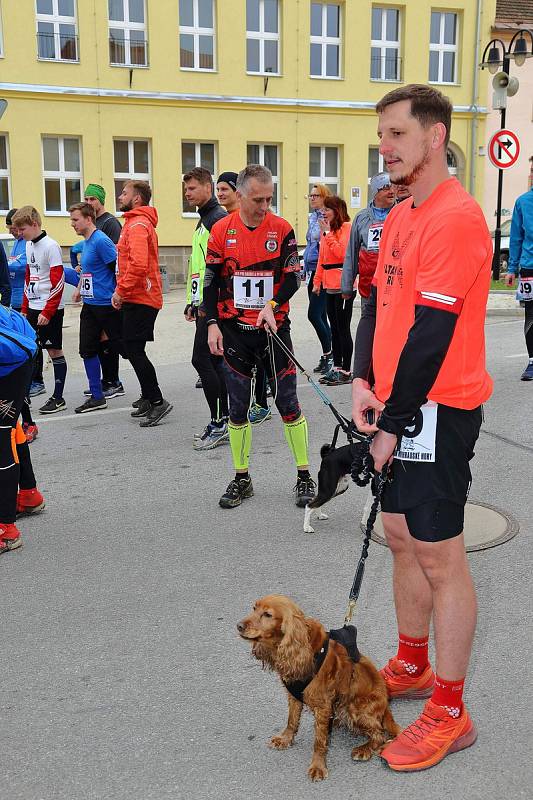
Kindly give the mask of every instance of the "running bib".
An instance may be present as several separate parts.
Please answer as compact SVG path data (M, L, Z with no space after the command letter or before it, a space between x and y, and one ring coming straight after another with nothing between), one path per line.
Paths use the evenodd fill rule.
M533 276L528 277L519 278L517 291L516 295L516 299L522 301L533 301Z
M30 275L29 282L27 286L27 294L28 300L36 300L40 299L39 278L35 276Z
M83 273L81 277L80 286L80 295L85 298L94 299L93 286L93 278L92 274L88 273Z
M367 244L367 250L372 251L379 251L380 242L383 228L383 223L371 225L368 231Z
M274 278L271 273L256 271L241 271L233 276L233 282L234 304L236 308L245 309L262 309L269 300L273 298Z
M428 401L417 413L413 423L402 436L399 447L394 454L394 458L406 461L435 462L435 448L438 404Z
M200 292L200 276L198 273L191 275L191 305L199 305L201 301Z

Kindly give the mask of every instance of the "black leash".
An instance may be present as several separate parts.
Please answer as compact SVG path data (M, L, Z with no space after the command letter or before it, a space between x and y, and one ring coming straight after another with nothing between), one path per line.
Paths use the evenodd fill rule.
M352 422L339 413L328 396L315 381L310 374L297 360L291 351L274 331L266 327L267 332L281 349L294 363L307 379L325 405L330 408L338 423L335 429L332 445L335 448L340 428L346 435L351 445L356 438L363 446L360 457L353 462L351 472L352 480L359 486L367 486L374 477L374 498L367 521L361 554L349 595L349 600L344 622L345 626L351 621L358 599L364 574L365 564L368 554L368 550L384 487L388 478L388 465L385 465L379 474L375 473L373 460L370 454L370 445L372 438L359 433Z

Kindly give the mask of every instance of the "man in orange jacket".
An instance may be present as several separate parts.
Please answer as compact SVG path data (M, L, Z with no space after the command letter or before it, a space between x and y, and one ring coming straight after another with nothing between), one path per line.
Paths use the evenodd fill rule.
M146 342L154 340L154 326L157 315L163 303L158 260L158 241L155 229L158 219L157 210L150 206L151 188L147 182L134 180L125 181L122 192L118 199L120 211L124 212L125 221L117 246L117 285L111 300L114 308L123 312L122 341L125 355L130 361L141 386L141 396L133 405L132 417L142 417L140 427L150 427L155 425L172 410L172 405L162 397L154 367L145 352Z

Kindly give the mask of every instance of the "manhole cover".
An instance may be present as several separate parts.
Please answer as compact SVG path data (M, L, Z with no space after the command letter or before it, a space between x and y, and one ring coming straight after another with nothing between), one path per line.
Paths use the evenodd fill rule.
M467 503L465 509L465 540L467 552L482 550L500 545L512 539L519 532L519 524L510 514L496 507L478 502L479 503ZM386 546L381 519L381 514L378 513L372 536L372 540L382 545ZM361 530L365 531L366 522L373 499L370 494L366 502L361 523Z

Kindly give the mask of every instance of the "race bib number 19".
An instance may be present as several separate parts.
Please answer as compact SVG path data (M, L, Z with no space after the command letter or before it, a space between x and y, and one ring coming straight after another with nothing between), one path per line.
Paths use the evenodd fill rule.
M401 439L400 446L396 451L394 457L399 460L423 462L435 462L435 448L438 404L429 400L417 413L411 427L406 430Z
M241 271L233 276L234 304L236 308L245 309L262 309L265 305L273 296L274 279L272 274L255 271Z
M521 301L533 301L533 276L525 277L519 278L518 287L516 298Z

